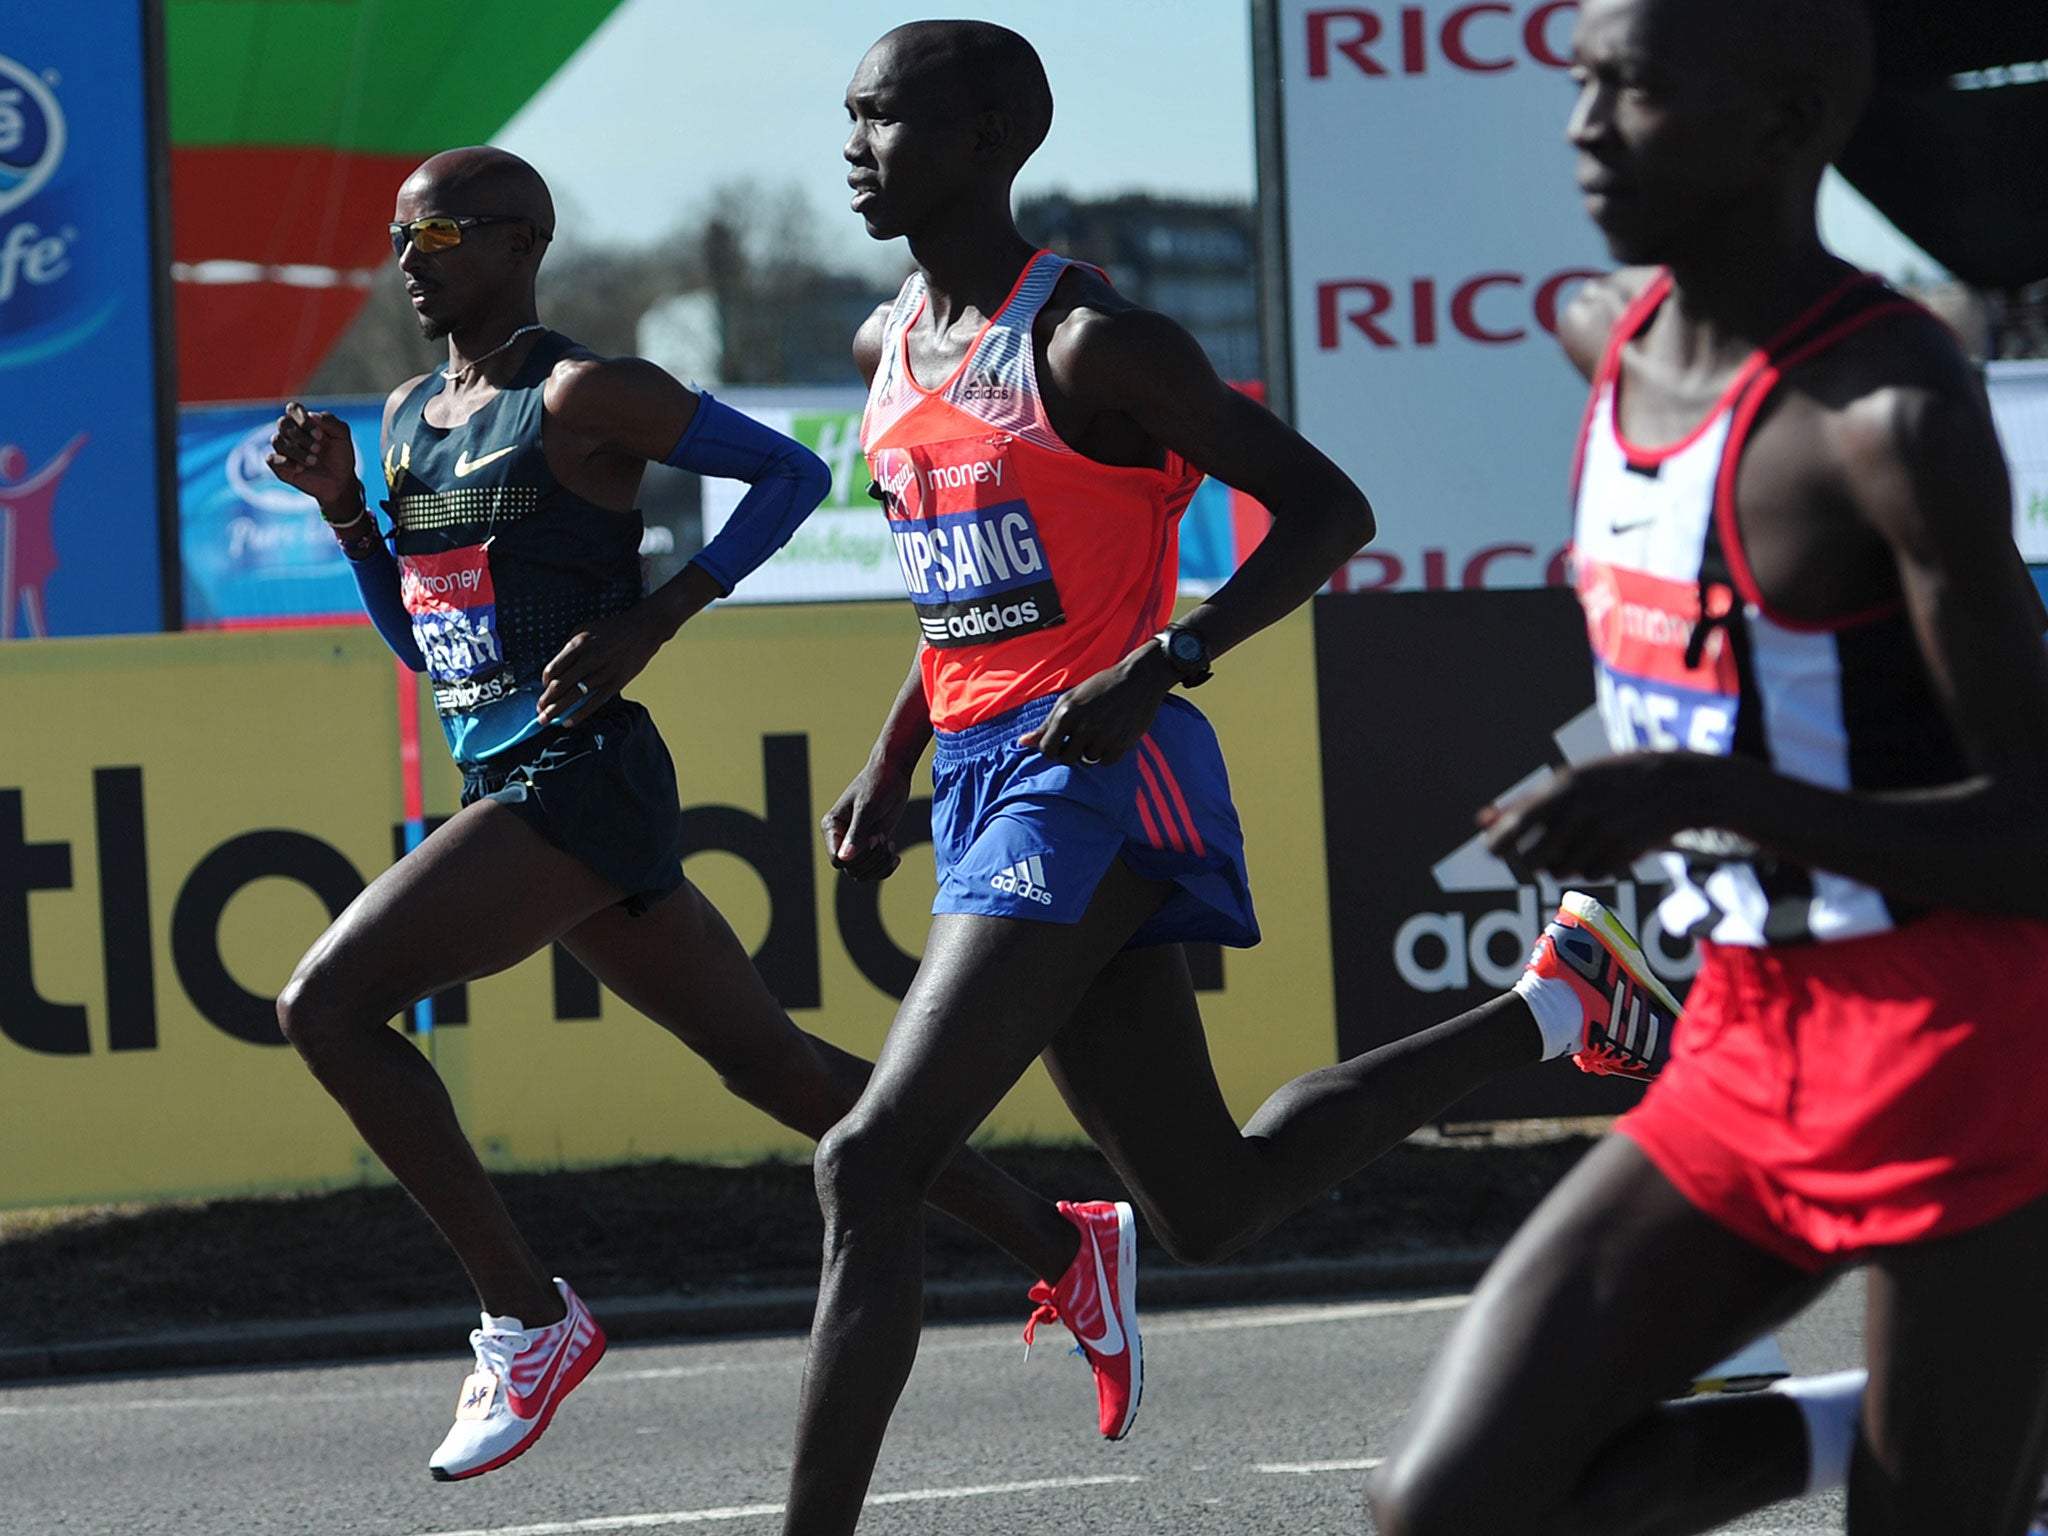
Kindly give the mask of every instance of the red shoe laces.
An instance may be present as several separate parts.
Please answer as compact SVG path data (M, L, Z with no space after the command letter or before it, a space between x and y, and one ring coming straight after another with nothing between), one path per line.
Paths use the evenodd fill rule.
M1039 1324L1060 1321L1060 1314L1052 1298L1052 1290L1041 1280L1033 1286L1029 1298L1040 1303L1027 1320L1022 1333L1026 1360L1035 1341L1035 1333Z

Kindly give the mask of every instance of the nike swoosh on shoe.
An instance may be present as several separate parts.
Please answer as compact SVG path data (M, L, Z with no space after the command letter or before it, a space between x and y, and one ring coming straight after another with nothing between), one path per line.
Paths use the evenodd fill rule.
M1077 1330L1076 1335L1080 1343L1094 1352L1112 1356L1122 1353L1125 1347L1124 1333L1114 1314L1113 1295L1103 1262L1099 1237L1091 1228L1088 1233L1101 1305L1103 1332L1099 1338L1091 1339Z
M508 1378L505 1384L505 1395L508 1408L517 1418L530 1419L546 1403L554 1381L558 1377L567 1358L571 1341L575 1332L573 1317L572 1326L566 1329L547 1367L532 1392L524 1394L517 1392Z

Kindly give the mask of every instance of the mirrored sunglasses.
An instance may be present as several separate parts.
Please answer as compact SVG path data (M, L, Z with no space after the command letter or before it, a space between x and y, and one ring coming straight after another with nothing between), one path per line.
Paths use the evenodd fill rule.
M508 222L526 222L520 215L489 215L485 216L431 216L404 223L394 222L388 225L394 255L402 257L408 242L422 254L432 254L454 248L462 243L464 230L477 226Z

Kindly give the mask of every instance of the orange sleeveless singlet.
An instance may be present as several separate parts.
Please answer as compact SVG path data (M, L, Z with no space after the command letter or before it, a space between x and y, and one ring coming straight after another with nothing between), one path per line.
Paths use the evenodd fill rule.
M1070 262L1040 251L947 381L928 391L910 373L907 337L927 298L923 273L911 274L889 316L862 427L862 445L886 512L924 643L921 662L931 719L940 730L958 731L1075 684L1121 660L1170 619L1178 566L1178 521L1202 475L1171 451L1162 468L1108 466L1080 456L1053 432L1039 392L1032 326Z

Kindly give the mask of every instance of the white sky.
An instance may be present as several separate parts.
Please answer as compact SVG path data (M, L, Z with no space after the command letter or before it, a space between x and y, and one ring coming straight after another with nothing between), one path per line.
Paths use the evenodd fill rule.
M844 87L868 45L892 26L922 14L899 0L784 0L711 4L704 0L628 0L495 140L534 163L555 190L566 240L654 242L722 184L748 179L772 190L800 187L816 209L822 250L840 263L902 270L900 252L882 257L846 205ZM980 0L953 10L1011 26L1031 39L1046 62L1058 104L1053 133L1020 179L1019 192L1063 190L1085 195L1137 190L1204 197L1250 198L1254 192L1248 0ZM1936 274L1940 270L1837 178L1823 196L1823 228L1842 254L1894 276Z

